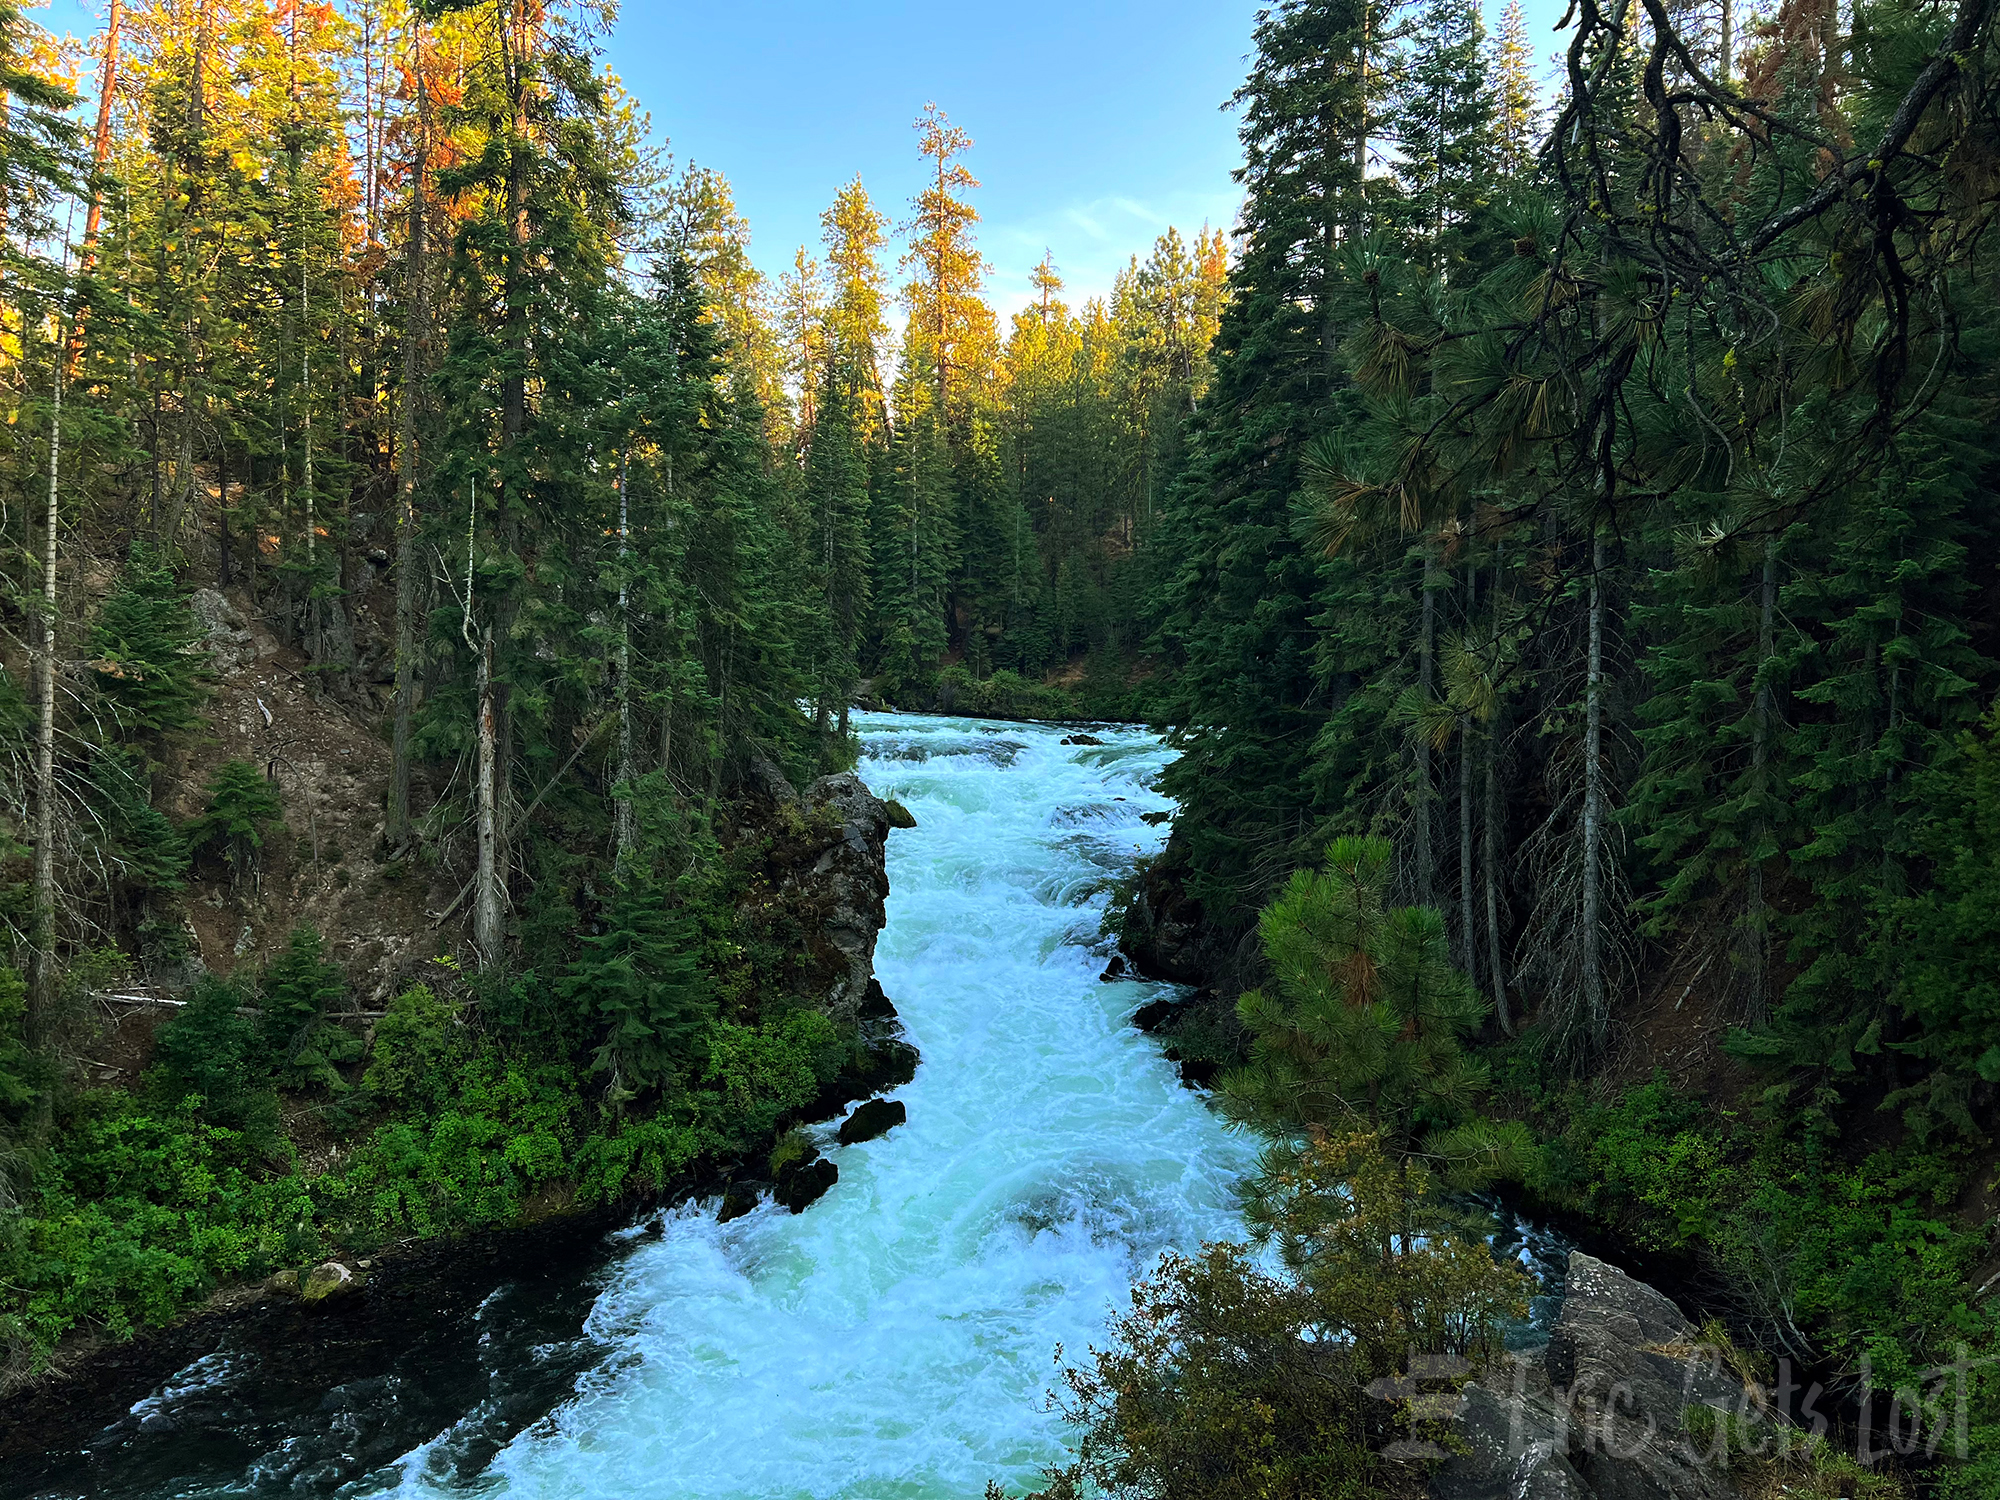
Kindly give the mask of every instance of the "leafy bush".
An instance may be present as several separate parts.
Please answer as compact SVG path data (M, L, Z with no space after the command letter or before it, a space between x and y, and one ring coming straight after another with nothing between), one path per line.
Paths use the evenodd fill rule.
M166 1109L195 1109L207 1123L242 1132L247 1139L262 1146L273 1140L277 1122L277 1100L270 1083L271 1061L258 1023L238 1012L250 998L232 984L207 976L191 990L187 1004L156 1036L153 1066L146 1079L146 1093Z
M517 1220L527 1198L538 1188L568 1174L583 1112L576 1071L561 1062L514 1059L491 1047L466 1059L453 1075L450 1103L432 1116L391 1120L357 1149L345 1170L339 1192L356 1220L378 1231L432 1234L459 1227L506 1224Z
M466 1051L469 1039L456 1006L438 997L429 985L417 984L395 995L375 1027L369 1061L361 1085L378 1104L398 1106L411 1113L428 1114L443 1106L451 1095L456 1066Z
M718 1023L711 1035L701 1103L703 1123L712 1139L725 1149L770 1135L781 1117L808 1104L837 1073L845 1049L832 1021L817 1012L798 1011L778 1021L751 1028L728 1022Z
M42 1069L26 1041L23 1029L26 1011L26 984L18 971L9 965L0 965L0 1121L5 1121L27 1107L37 1096Z
M191 1105L152 1113L130 1098L99 1094L69 1122L0 1266L0 1278L13 1292L0 1323L16 1339L46 1348L79 1325L122 1336L142 1324L164 1322L226 1277L256 1275L309 1254L317 1244L313 1203L304 1181L292 1171L267 1172L257 1149L240 1133L206 1122Z
M1869 1354L1880 1381L1895 1382L1935 1359L1948 1359L1954 1340L1979 1333L1965 1296L1964 1278L1980 1252L1980 1237L1954 1224L1950 1207L1965 1177L1963 1157L1944 1150L1878 1151L1853 1164L1775 1137L1738 1133L1703 1102L1678 1095L1664 1078L1629 1090L1615 1103L1579 1111L1565 1134L1566 1168L1538 1183L1651 1249L1693 1256L1724 1279L1733 1301L1748 1314L1759 1337L1800 1357L1833 1354L1848 1360Z

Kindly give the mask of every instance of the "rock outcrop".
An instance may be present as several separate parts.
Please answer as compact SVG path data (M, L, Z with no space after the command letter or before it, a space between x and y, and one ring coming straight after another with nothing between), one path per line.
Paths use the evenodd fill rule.
M797 793L776 766L759 756L744 777L745 813L736 832L736 841L754 840L764 847L763 876L753 884L743 910L753 929L762 928L776 945L797 955L788 983L798 995L840 1023L855 1022L870 993L876 939L884 923L887 888L885 842L892 823L889 810L852 771L823 777Z
M1146 868L1136 892L1122 914L1120 948L1141 975L1195 987L1215 981L1222 966L1199 901L1188 895L1176 872L1172 841L1165 854Z
M886 920L885 903L889 888L885 864L885 840L892 824L888 806L870 793L857 774L849 772L821 778L807 788L802 800L809 821L838 819L837 831L803 877L825 913L819 936L844 965L845 973L836 976L821 1006L838 1019L855 1019L874 979L874 955L877 938Z
M1756 1419L1763 1411L1763 1393L1738 1377L1667 1297L1601 1260L1577 1251L1570 1256L1564 1305L1549 1342L1542 1350L1519 1352L1460 1391L1451 1425L1460 1450L1446 1459L1429 1483L1431 1500L1739 1500L1722 1453L1716 1451L1711 1432L1728 1424L1719 1420L1698 1434L1689 1430L1689 1411L1707 1406L1736 1419Z

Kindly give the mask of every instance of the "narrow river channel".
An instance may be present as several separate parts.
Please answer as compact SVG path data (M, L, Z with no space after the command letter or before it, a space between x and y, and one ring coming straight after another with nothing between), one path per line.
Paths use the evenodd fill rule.
M1101 922L1111 883L1165 837L1141 815L1170 809L1153 782L1169 756L1153 735L1099 729L1100 746L1065 745L1060 727L874 714L861 719L864 779L917 818L889 841L891 892L876 970L924 1061L901 1097L909 1120L879 1140L840 1148L829 1124L817 1132L841 1174L833 1190L799 1217L770 1204L724 1226L699 1205L614 1235L588 1265L507 1278L454 1311L412 1308L409 1346L316 1389L280 1348L239 1339L180 1369L74 1459L43 1468L28 1492L58 1496L86 1477L92 1492L134 1496L382 1494L899 1500L978 1496L990 1478L1020 1489L1063 1451L1061 1422L1044 1408L1058 1343L1080 1354L1162 1250L1240 1233L1231 1190L1253 1157L1127 1019L1159 986L1102 982Z
M1021 1483L1062 1450L1056 1419L1041 1410L1057 1342L1080 1352L1158 1252L1235 1232L1231 1185L1248 1165L1248 1145L1230 1136L1126 1019L1153 987L1100 983L1099 931L1108 884L1162 837L1140 815L1169 806L1151 787L1166 755L1150 735L1105 730L1103 747L1063 746L1060 728L883 715L862 720L864 778L877 794L902 800L918 823L889 841L890 897L876 968L924 1062L903 1091L910 1121L880 1140L832 1152L841 1177L828 1196L797 1218L772 1206L724 1226L692 1209L622 1263L590 1314L607 1354L570 1401L495 1457L485 1477L505 1493L540 1496L976 1498L989 1477ZM422 1452L407 1467L414 1488L431 1473Z

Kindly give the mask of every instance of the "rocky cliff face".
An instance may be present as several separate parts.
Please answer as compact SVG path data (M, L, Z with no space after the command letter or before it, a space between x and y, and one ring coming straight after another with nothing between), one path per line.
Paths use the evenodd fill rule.
M1600 1260L1577 1251L1570 1256L1565 1303L1550 1341L1543 1350L1518 1353L1461 1392L1452 1428L1466 1450L1448 1458L1430 1482L1431 1500L1738 1500L1726 1463L1728 1419L1756 1422L1766 1414L1764 1392L1744 1381L1665 1296ZM1702 1420L1704 1406L1725 1416Z
M1132 898L1120 916L1120 948L1138 972L1147 977L1195 987L1212 987L1233 995L1260 983L1262 956L1256 937L1254 909L1212 917L1188 890L1185 851L1178 834L1171 834L1165 851L1147 866Z
M747 928L791 952L786 981L795 993L842 1024L862 1016L871 992L876 941L884 924L887 889L885 842L891 825L889 810L852 771L823 777L797 792L776 767L761 758L750 767L730 840L740 857L757 865L741 909Z

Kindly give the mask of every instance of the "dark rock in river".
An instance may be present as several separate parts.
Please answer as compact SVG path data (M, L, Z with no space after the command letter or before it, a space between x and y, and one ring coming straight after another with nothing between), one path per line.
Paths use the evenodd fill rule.
M1065 737L1059 742L1062 746L1102 747L1106 742L1101 739L1086 733L1077 733Z
M1115 953L1099 977L1101 982L1113 982L1127 977L1128 966L1124 955Z
M907 1112L905 1104L899 1100L874 1099L863 1103L840 1126L837 1136L841 1145L850 1145L878 1138L895 1126L906 1122Z
M814 1159L788 1171L780 1185L778 1198L792 1214L799 1214L828 1191L837 1181L838 1169L832 1161L816 1155Z
M905 806L896 799L887 799L885 806L887 810L889 825L892 829L914 829L918 822Z
M717 1216L718 1223L726 1223L752 1212L761 1200L762 1192L768 1185L760 1183L732 1183L725 1192Z
M1691 1435L1686 1414L1705 1405L1754 1426L1767 1419L1764 1393L1745 1384L1667 1297L1600 1260L1575 1251L1570 1255L1564 1306L1549 1343L1539 1355L1520 1353L1462 1389L1452 1423L1455 1449L1429 1481L1430 1500L1738 1500L1724 1454L1712 1450L1707 1431ZM1729 1422L1706 1424L1727 1432Z

